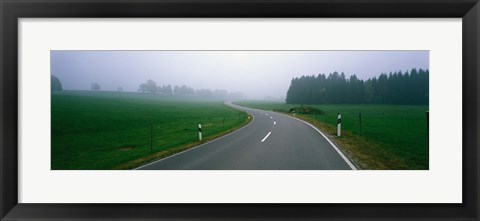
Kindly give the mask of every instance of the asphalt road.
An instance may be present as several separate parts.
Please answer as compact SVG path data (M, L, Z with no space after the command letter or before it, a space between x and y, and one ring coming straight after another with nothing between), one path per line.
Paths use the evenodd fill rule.
M231 103L225 103L230 106L246 111L253 116L253 121L244 127L223 137L201 145L191 149L137 168L143 170L346 170L355 169L354 165L316 129L306 123L292 117L273 112L242 107Z

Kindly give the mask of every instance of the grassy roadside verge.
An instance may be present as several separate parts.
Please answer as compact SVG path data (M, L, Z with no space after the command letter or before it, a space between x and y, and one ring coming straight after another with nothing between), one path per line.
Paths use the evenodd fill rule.
M307 115L297 114L296 117L305 121L313 125L319 129L334 143L339 147L342 151L355 165L359 169L387 170L395 168L398 169L404 169L408 168L404 161L400 158L382 148L382 145L374 141L366 139L360 136L347 131L342 131L342 137L336 137L337 128L312 118Z
M114 170L119 170L134 169L152 162L168 157L173 155L187 150L216 139L231 133L237 130L242 128L252 121L252 117L248 116L243 123L239 125L222 132L203 138L201 142L197 141L186 144L176 147L171 148L167 150L160 151L144 157L124 163L119 165L112 168Z
M302 114L297 112L295 117L305 121L313 125L319 129L346 154L359 169L376 170L423 170L428 169L428 137L426 133L425 110L429 108L424 106L378 105L311 105L314 107L322 110L322 114L316 113ZM289 110L297 105L281 103L267 102L244 101L235 103L244 106L267 110L271 110L291 116L293 115ZM336 137L336 118L337 112L342 112L342 137ZM359 127L358 119L359 112L362 112L362 123Z

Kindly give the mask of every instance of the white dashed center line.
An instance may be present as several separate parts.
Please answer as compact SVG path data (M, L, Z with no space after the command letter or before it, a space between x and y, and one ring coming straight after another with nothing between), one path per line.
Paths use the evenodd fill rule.
M276 121L274 121L274 126L276 123Z
M261 141L262 142L263 142L268 138L271 133L270 131Z

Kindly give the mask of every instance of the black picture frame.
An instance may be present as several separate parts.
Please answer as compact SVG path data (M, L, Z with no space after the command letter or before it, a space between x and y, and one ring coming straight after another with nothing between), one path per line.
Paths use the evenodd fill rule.
M0 100L1 104L0 137L0 177L0 212L1 220L75 220L92 219L129 220L188 220L192 219L241 220L302 219L319 220L368 220L372 219L393 220L479 220L479 153L478 148L479 100L480 6L477 0L220 0L122 0L114 1L102 0L98 1L84 0L0 0L1 54L0 64L1 70ZM449 17L462 18L463 64L462 84L463 102L463 197L463 204L22 204L18 203L18 68L18 18L52 18L63 18L84 17L88 18L177 17L211 17L215 18L238 17L259 17L264 18L291 17L322 17L421 18L440 18Z

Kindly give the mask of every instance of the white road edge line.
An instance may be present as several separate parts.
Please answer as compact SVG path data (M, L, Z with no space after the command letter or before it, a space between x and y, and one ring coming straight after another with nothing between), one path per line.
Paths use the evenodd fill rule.
M344 154L332 141L317 128L311 124L307 122L300 119L296 118L286 115L284 115L289 117L300 121L310 126L323 136L329 143L337 152L343 159L352 170L358 170L355 166Z
M246 125L241 128L234 131L232 131L232 132L222 136L215 139L199 145L186 150L182 151L170 156L157 160L141 166L133 169L133 170L137 170L155 163L162 161L180 154L185 153L192 150L200 147L215 141L222 139L235 133L245 128L253 122L255 118L254 117L252 113L252 121L250 122Z
M262 142L263 142L268 138L271 133L270 131L261 141Z
M309 123L300 119L290 116L286 114L282 114L284 115L293 119L299 120L300 121L308 125L314 129L324 137L329 143L337 152L347 164L352 170L358 170L355 166L344 154L332 141L317 128ZM259 109L248 108L251 110L257 110ZM246 107L240 106L241 107L245 108ZM239 106L238 104L237 106ZM281 114L283 113L279 113ZM268 138L268 135L267 136Z

